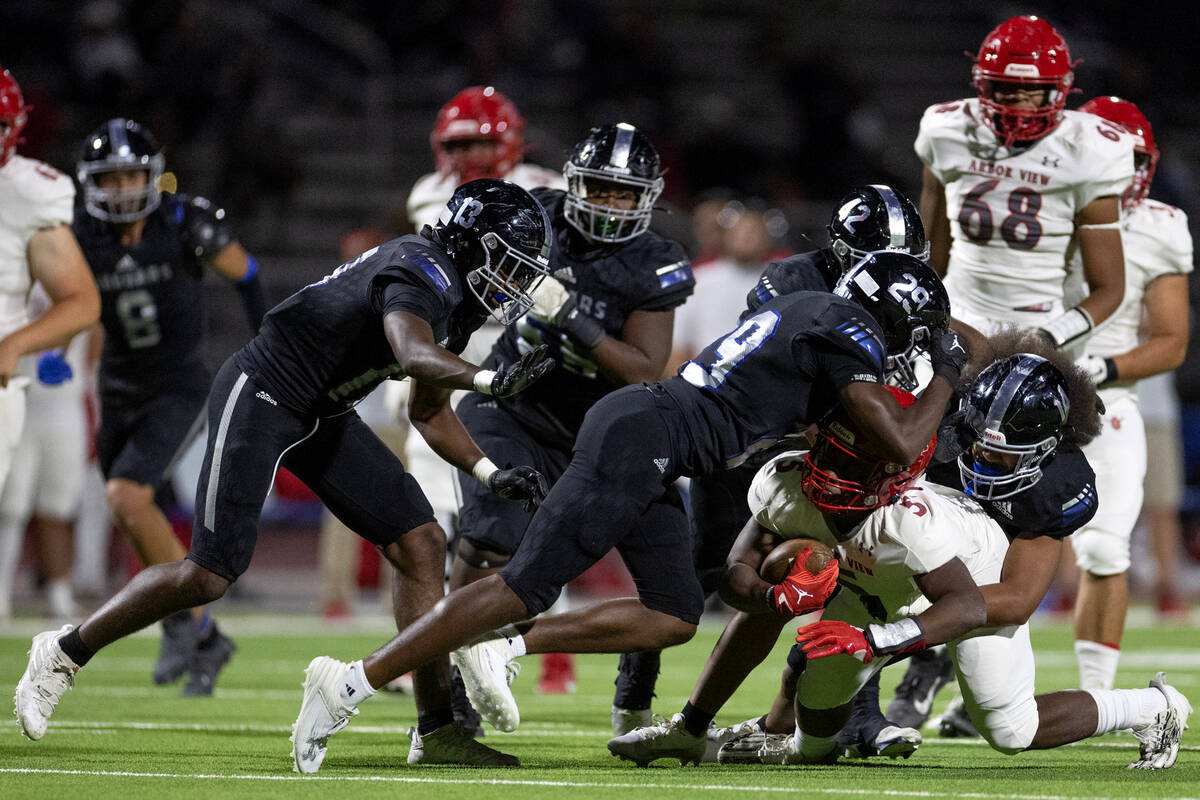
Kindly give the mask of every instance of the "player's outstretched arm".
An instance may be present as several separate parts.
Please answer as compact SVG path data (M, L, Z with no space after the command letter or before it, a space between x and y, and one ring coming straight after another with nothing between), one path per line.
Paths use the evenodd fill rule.
M1024 532L1011 542L1002 566L1000 582L979 587L986 604L988 626L1021 625L1028 621L1045 596L1055 575L1062 550L1062 539Z
M219 251L209 262L210 267L225 277L234 282L245 312L248 323L253 331L257 332L268 309L266 297L258 271L258 262L236 241L232 241Z
M927 236L930 247L930 264L940 277L945 277L947 271L951 237L951 231L946 208L946 198L945 187L926 166L922 175L922 187L919 202L919 211L926 228Z
M99 319L100 309L99 293L87 263L70 228L65 224L37 231L30 238L27 248L27 256L33 280L41 282L53 304L44 314L0 340L0 386L6 385L9 378L16 374L17 360L23 355L66 344L77 333L89 327Z
M414 380L431 388L457 389L470 390L475 388L474 382L476 375L484 371L437 344L431 325L427 321L411 313L400 311L393 311L384 317L385 334L402 372Z
M937 431L952 392L951 383L935 379L914 403L906 408L901 408L893 396L883 384L864 382L850 383L840 391L841 403L851 418L870 440L873 451L897 463L909 464L914 461Z

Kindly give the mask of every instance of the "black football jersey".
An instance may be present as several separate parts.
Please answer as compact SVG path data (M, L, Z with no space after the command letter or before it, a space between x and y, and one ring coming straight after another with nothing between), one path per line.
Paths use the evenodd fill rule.
M1052 458L1042 466L1043 472L1041 479L1031 487L1014 496L998 500L975 498L987 513L1003 528L1010 539L1023 532L1060 538L1065 538L1090 521L1098 509L1098 497L1093 470L1080 448L1061 444ZM928 477L931 481L962 490L963 484L956 460L930 468Z
M680 245L650 230L625 243L597 245L586 240L565 219L562 212L564 191L537 188L531 193L543 204L551 218L554 233L550 269L555 278L576 294L579 309L599 321L608 335L618 337L630 314L635 311L668 311L681 305L694 291L694 280L687 256ZM555 368L524 392L498 401L511 410L528 428L557 440L572 441L588 409L600 398L620 385L610 381L584 353L576 349L556 326L531 314L507 327L494 346L486 366L511 363L537 344L547 343L556 362Z
M203 265L234 239L224 214L203 198L163 192L160 204L147 218L141 239L135 247L123 246L113 226L88 214L79 199L72 228L95 278L101 296L101 321L106 332L99 373L99 391L107 397L134 398L153 396L166 386L198 386L205 392L210 379L202 357L203 308L200 302Z
M429 323L439 344L458 354L464 349L471 333L483 324L488 314L468 291L445 250L423 235L408 235L387 242L338 267L332 274L299 290L267 313L258 335L234 355L238 367L264 385L274 400L303 415L329 416L346 411L386 379L403 377L384 331L383 318L394 310L412 313Z
M772 298L798 291L832 291L839 276L837 262L832 252L825 248L793 255L767 264L755 285L746 296L746 310L743 314L743 319Z
M859 305L826 292L797 292L770 300L727 335L707 347L694 359L663 385L681 406L693 443L691 464L682 465L687 475L706 474L741 465L747 458L816 421L837 403L839 390L853 382L882 382L886 350L876 321Z

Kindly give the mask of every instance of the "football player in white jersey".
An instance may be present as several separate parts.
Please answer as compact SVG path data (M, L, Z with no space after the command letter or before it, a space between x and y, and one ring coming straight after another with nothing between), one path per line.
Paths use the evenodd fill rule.
M458 93L439 110L430 138L436 170L418 179L407 200L408 217L415 230L434 223L456 187L463 182L486 177L503 178L527 190L540 187L567 190L563 173L522 161L526 151L523 136L526 122L514 104L492 86L469 86ZM416 476L446 530L454 530L450 522L457 513L459 504L453 478L454 470L438 457L421 436L407 436L404 461L411 474ZM567 692L574 683L573 656L566 654L543 654L539 689L553 693ZM472 338L462 358L484 360L504 328L489 321ZM402 404L410 382L391 382L385 387L392 407ZM556 610L565 608L565 593ZM454 405L467 393L459 393Z
M1095 518L1073 536L1074 553L1081 572L1075 611L1075 647L1083 688L1111 688L1114 681L1127 607L1127 571L1130 565L1130 537L1143 502L1143 478L1146 468L1146 439L1136 391L1136 381L1172 370L1184 361L1189 333L1188 274L1192 271L1193 249L1186 216L1182 210L1146 197L1159 155L1150 124L1133 103L1116 97L1097 97L1079 109L1119 125L1134 137L1137 168L1132 182L1121 197L1123 215L1121 225L1126 271L1125 299L1117 312L1087 343L1086 354L1080 362L1094 378L1106 409L1104 432L1084 450L1095 471L1101 503Z
M17 374L20 356L63 345L75 334L92 325L99 318L100 304L97 288L70 227L75 189L69 178L40 161L19 156L15 151L28 114L20 88L10 72L0 68L0 486L4 481L23 426L27 380ZM27 301L33 282L41 282L51 301L51 307L34 321L28 320Z
M798 679L795 692L796 733L779 749L758 754L777 763L827 763L837 758L837 734L848 718L851 698L881 668L899 656L947 641L967 710L973 723L994 750L1010 755L1027 750L1050 748L1129 727L1141 743L1140 757L1130 768L1161 769L1173 766L1191 703L1159 673L1147 689L1066 691L1034 696L1034 658L1027 625L996 624L989 599L944 579L954 574L955 564L981 586L999 584L1009 542L1002 528L981 506L961 492L933 484L915 484L879 508L878 476L888 475L885 464L845 441L846 421L838 420L842 428L826 424L809 454L785 454L763 468L750 494L758 523L782 536L809 535L836 549L843 590L830 601L821 621L801 628L788 662Z
M957 318L990 335L1003 325L1038 328L1074 356L1080 355L1088 333L1118 310L1124 290L1118 197L1133 175L1132 139L1119 127L1081 112L1063 110L1073 82L1072 63L1065 40L1044 19L1027 15L1006 20L986 37L975 59L972 78L979 97L937 104L925 110L914 147L924 166L920 207L931 245L931 264L945 277ZM1064 302L1064 282L1076 248L1090 293L1073 306Z

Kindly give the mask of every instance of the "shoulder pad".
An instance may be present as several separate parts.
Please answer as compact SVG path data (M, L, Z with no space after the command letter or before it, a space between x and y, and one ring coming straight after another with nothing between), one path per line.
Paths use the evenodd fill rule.
M182 226L182 240L186 249L195 257L202 260L213 259L235 239L223 209L216 206L205 198L197 196L177 195L175 218Z
M824 301L827 305L817 315L811 332L847 352L864 357L867 362L877 367L882 376L886 359L886 349L876 324L866 311L854 304L828 294L823 297L817 293L806 293L808 297Z

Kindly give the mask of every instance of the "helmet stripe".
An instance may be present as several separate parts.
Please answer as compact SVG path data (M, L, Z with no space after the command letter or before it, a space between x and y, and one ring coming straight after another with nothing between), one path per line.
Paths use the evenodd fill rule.
M110 152L112 156L116 156L120 155L123 148L128 148L129 144L125 128L125 119L121 118L116 118L108 121L108 128L110 148Z
M995 396L986 413L986 427L1000 432L1003 418L1024 382L1041 363L1041 359L1023 357L1019 361L1005 377L996 392Z
M617 123L616 128L616 137L609 163L614 169L627 170L633 144L633 140L636 129L627 123Z
M906 227L901 202L889 186L872 184L872 188L876 190L885 204L889 220L889 227L890 245L891 249L907 250L906 241Z

